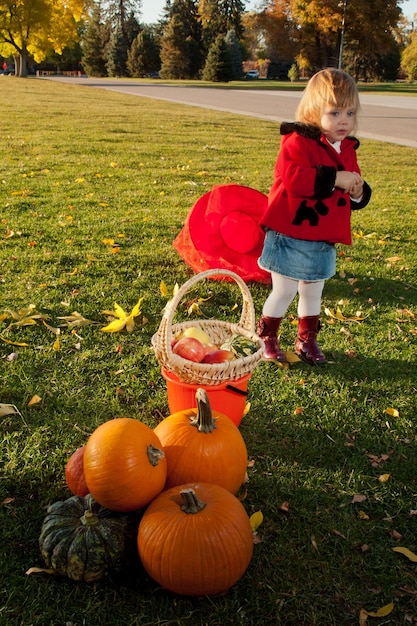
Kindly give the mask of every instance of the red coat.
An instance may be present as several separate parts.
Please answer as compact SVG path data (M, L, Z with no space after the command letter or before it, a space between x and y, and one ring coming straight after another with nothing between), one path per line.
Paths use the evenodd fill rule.
M352 244L350 218L351 210L361 209L369 203L371 190L368 184L364 182L364 193L360 202L353 202L349 195L334 187L337 170L343 170L360 173L356 153L360 141L353 137L347 137L342 141L340 154L334 149L316 127L298 123L282 123L281 128L282 141L274 172L274 181L269 194L268 207L261 220L261 225L287 236L298 239Z

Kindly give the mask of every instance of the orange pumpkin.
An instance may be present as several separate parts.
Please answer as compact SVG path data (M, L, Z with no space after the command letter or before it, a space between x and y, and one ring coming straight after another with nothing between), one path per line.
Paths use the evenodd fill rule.
M239 430L229 417L217 412L212 413L207 393L203 388L198 388L196 394L197 408L192 408L174 413L159 423L154 430L161 442L167 459L167 488L189 482L198 481L217 484L234 493L238 490L245 480L248 459L246 445Z
M177 594L197 596L217 594L225 592L240 579L248 567L253 553L253 535L248 517L242 504L234 495L220 486L204 483L192 483L174 487L161 493L145 510L138 529L138 551L143 565L148 574L161 586Z
M117 418L101 424L92 434L87 442L84 454L84 473L89 490L93 498L103 506L113 511L126 512L144 508L163 488L166 480L167 464L159 439L152 429L142 422L129 418Z
M72 493L74 495L82 497L86 496L89 492L86 482L84 472L84 465L83 461L84 457L85 446L81 446L70 457L65 467L65 477L67 485Z

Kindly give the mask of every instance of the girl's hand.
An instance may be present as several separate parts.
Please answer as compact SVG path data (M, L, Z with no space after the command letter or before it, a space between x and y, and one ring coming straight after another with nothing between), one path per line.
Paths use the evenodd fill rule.
M363 180L358 181L360 182L355 182L354 184L348 192L351 198L359 200L362 197L363 193Z
M361 177L358 173L354 172L342 171L338 171L336 175L335 186L353 197L360 197L363 187L363 181Z

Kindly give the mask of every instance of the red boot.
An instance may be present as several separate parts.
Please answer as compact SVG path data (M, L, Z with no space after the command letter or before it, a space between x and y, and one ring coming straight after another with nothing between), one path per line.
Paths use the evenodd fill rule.
M263 316L258 320L257 329L257 334L264 342L265 346L265 350L262 358L266 360L276 360L282 362L286 360L285 352L280 349L278 338L277 336L279 327L283 317L277 318Z
M295 346L295 353L299 356L306 362L310 364L321 364L326 362L326 358L316 341L318 331L320 327L319 320L319 316L307 316L298 319L298 331Z

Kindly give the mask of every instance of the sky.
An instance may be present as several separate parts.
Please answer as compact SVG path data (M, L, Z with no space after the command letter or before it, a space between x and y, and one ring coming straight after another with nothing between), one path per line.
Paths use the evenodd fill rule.
M142 22L148 24L157 22L160 18L165 4L165 0L142 0L142 13L141 18ZM414 13L417 13L417 0L404 0L405 1L401 4L404 15L409 18L413 18ZM260 2L257 0L249 0L245 5L249 9L255 9Z

